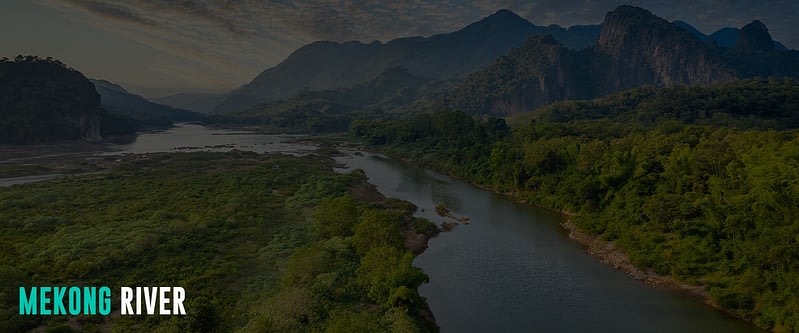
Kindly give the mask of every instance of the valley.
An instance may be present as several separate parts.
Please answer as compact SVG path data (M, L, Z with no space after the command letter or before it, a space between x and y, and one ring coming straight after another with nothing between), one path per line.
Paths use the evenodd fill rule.
M63 5L56 10L100 18L87 32L113 21L132 31L102 30L119 38L109 43L139 50L119 59L65 51L80 70L52 57L21 55L0 60L0 306L0 332L483 332L487 331L620 332L799 332L799 172L799 53L783 22L767 16L733 13L723 28L685 19L653 3L654 11L626 4L591 14L593 24L535 25L529 12L480 8L481 17L431 34L407 36L414 26L366 43L347 36L368 36L369 29L399 29L378 19L361 30L346 26L367 14L369 8L345 8L351 13L326 22L322 40L299 32L323 16L290 23L270 16L303 7L301 3L277 4L266 13L252 3L145 3L105 0ZM40 315L33 302L50 305L49 292L71 290L112 289L110 305L101 315ZM245 82L229 81L250 71L267 49L285 54ZM153 307L173 289L183 310L160 315ZM131 310L131 291L147 291L143 301L152 311ZM273 20L251 20L257 12ZM161 14L179 18L163 22Z

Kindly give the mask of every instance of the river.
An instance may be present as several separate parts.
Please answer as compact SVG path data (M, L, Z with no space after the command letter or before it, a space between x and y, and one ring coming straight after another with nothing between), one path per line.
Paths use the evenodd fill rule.
M384 195L412 202L420 208L417 214L438 223L444 220L435 213L436 203L444 203L455 215L471 217L468 225L461 225L432 239L427 250L416 258L415 264L429 274L430 282L420 287L420 294L426 298L443 332L763 332L754 327L698 302L668 291L650 287L590 256L559 225L561 218L557 214L518 203L441 174L408 166L377 155L366 153L337 158L348 169L361 168ZM181 125L169 131L143 134L132 144L106 147L102 154L137 153L232 149L303 154L314 150L312 146L289 143L286 136L261 135L205 128L198 125Z
M452 232L445 232L430 241L428 249L416 259L415 264L429 274L430 282L420 287L420 294L426 298L443 332L743 332L764 332L703 304L670 291L650 287L592 257L560 227L561 218L558 214L514 202L504 197L437 173L408 166L377 155L366 154L338 159L350 168L363 168L371 182L386 196L410 201L420 208L417 214L437 223L444 219L435 213L436 203L443 203L457 216L471 217L468 225L459 224Z

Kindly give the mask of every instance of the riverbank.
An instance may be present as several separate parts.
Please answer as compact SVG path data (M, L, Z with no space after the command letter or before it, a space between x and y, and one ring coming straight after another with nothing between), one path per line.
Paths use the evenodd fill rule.
M711 307L720 312L747 323L752 324L752 319L743 317L724 309L711 298L705 285L697 285L686 283L668 275L659 275L651 269L640 268L634 265L629 255L612 243L581 229L570 220L576 214L558 209L554 209L537 205L524 199L517 193L497 191L491 188L468 182L473 186L489 192L502 195L515 202L547 210L561 215L563 222L559 223L561 228L567 231L570 239L584 246L585 252L596 258L601 262L625 273L636 280L642 282L648 286L667 290ZM391 159L412 167L421 167L412 159L395 156L389 152L370 150L377 154L384 154ZM455 179L465 181L463 178L443 171L443 173Z
M585 246L587 253L598 258L602 262L623 271L637 280L654 287L669 289L693 298L700 300L706 304L718 308L717 304L711 300L704 286L688 284L677 280L670 276L660 275L650 270L644 270L634 265L629 256L620 249L612 242L606 241L594 235L588 233L582 230L569 219L570 213L563 214L566 220L560 225L569 232L569 237L573 240Z

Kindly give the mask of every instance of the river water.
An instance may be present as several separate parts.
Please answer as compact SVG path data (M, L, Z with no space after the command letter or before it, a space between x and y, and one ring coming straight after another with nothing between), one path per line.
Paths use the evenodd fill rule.
M516 203L509 199L437 173L408 166L377 155L366 154L338 159L350 168L362 168L383 195L410 201L420 208L417 214L439 224L444 219L435 213L436 203L443 203L457 216L471 217L468 225L458 225L453 231L443 233L430 241L428 249L416 259L415 264L430 276L430 282L420 287L420 294L426 298L443 332L764 332L703 304L670 291L650 287L588 255L579 244L571 240L560 224L561 216L548 211Z
M589 255L559 226L560 216L547 211L515 203L508 199L434 172L407 166L377 155L366 153L362 155L351 154L337 159L349 169L361 168L384 195L412 202L420 208L417 214L439 224L443 219L435 213L436 203L444 203L456 215L470 217L470 222L432 239L427 250L416 259L415 264L430 276L430 283L420 286L420 294L426 298L443 332L762 332L754 327L702 304L669 291L651 288ZM197 125L181 125L169 131L140 135L133 144L106 147L102 154L167 152L205 150L225 151L233 149L298 154L310 153L315 147L287 142L290 137L253 134L210 129Z

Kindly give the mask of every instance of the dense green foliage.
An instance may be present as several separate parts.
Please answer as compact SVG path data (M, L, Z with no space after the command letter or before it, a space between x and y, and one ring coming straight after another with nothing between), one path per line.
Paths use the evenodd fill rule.
M473 118L461 112L438 112L430 114L421 114L410 120L355 120L348 131L351 135L362 138L370 145L382 146L390 152L406 157L410 157L422 165L457 175L468 174L478 177L486 173L484 169L493 143L510 136L510 129L501 118Z
M754 78L727 82L705 87L696 87L676 86L663 88L643 87L612 94L598 99L558 102L534 112L517 116L513 121L517 122L535 120L542 122L556 122L560 123L578 120L606 119L621 123L633 123L644 126L652 127L669 120L678 120L687 124L707 124L742 128L773 129L786 129L799 127L799 88L799 80L788 78Z
M637 89L597 100L559 103L531 117L514 120L513 136L504 135L502 120L476 119L459 112L443 112L406 121L366 122L354 123L350 132L387 153L447 172L479 185L512 194L537 205L577 213L574 222L584 229L611 241L628 254L637 266L706 287L712 300L724 309L767 329L783 332L799 331L799 186L799 132L796 128L798 84L795 80L748 80L709 87Z
M187 289L186 316L144 316L122 317L110 320L114 331L201 332L325 331L350 333L364 327L370 331L415 332L435 330L418 315L425 306L415 289L428 278L410 263L414 256L402 247L401 229L410 225L412 209L391 200L380 203L362 203L351 198L351 192L365 180L362 173L334 174L327 159L234 152L225 154L206 153L164 154L133 158L109 172L6 188L0 194L0 332L18 332L42 325L70 332L70 328L60 322L64 317L18 317L17 288L21 285L109 285L117 298L119 286L181 286ZM101 317L77 317L82 330L90 332L108 328ZM120 301L115 297L111 304L115 310Z

